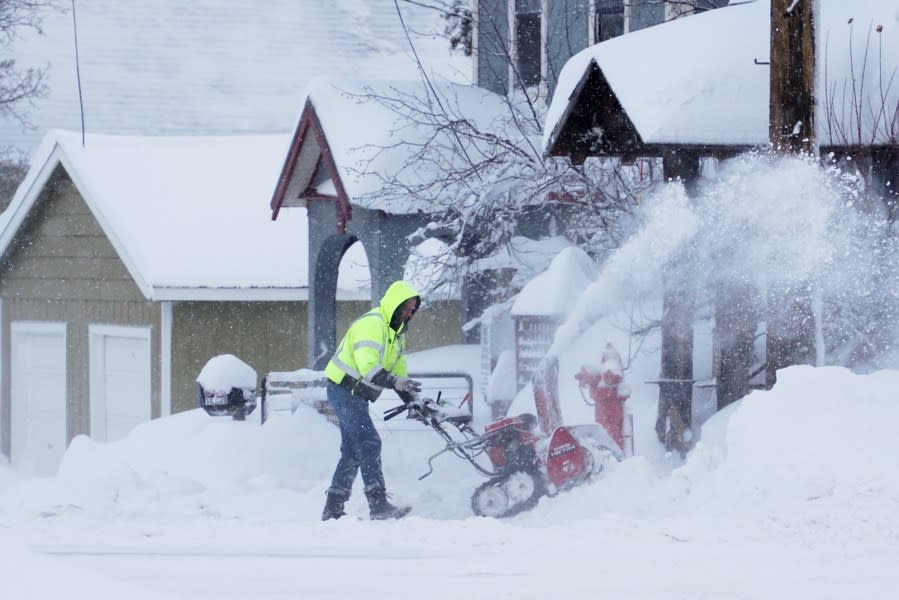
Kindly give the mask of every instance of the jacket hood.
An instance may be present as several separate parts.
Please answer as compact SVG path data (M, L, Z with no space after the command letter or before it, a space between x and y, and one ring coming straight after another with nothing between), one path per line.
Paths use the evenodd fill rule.
M420 304L420 294L414 287L407 283L400 280L391 284L381 299L379 305L380 310L387 322L390 323L396 310L407 300L411 298L415 298L419 299L416 310Z

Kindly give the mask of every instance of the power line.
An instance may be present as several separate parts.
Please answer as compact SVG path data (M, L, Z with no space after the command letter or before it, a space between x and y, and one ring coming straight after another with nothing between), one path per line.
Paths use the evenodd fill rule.
M77 24L75 0L72 0L72 11L75 54L75 58L76 76L80 110L82 147L85 147L85 129L84 108L81 81L80 72L80 65L78 41Z

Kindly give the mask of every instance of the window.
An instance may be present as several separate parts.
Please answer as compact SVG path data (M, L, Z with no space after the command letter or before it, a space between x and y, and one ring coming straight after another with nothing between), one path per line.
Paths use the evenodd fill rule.
M538 85L540 81L542 70L541 41L541 0L515 0L516 69L521 83L526 86Z
M624 0L595 0L594 35L594 43L598 43L624 34Z

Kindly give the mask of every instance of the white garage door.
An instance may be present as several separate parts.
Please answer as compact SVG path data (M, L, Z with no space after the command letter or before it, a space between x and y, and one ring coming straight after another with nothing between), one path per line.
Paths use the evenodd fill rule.
M89 327L90 347L90 391L91 437L99 441L114 441L123 438L137 425L151 419L151 376L150 329L143 327L126 327L93 325Z
M11 462L17 468L42 476L54 475L57 470L67 445L66 394L66 323L12 322L11 327Z

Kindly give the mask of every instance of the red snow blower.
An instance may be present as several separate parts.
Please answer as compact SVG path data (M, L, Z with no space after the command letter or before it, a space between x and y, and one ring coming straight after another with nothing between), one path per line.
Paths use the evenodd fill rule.
M478 434L471 426L472 415L468 412L442 401L439 392L436 399L422 399L387 410L384 414L385 421L404 413L430 427L442 437L447 445L428 459L429 470L419 478L424 479L434 471L433 461L442 454L451 453L469 462L488 479L473 492L471 503L475 515L498 518L507 517L532 509L543 495L553 496L561 491L594 479L611 463L623 458L622 450L603 428L596 424L556 427L547 435L537 430L538 419L534 414L527 413L498 420L486 426L483 434Z

